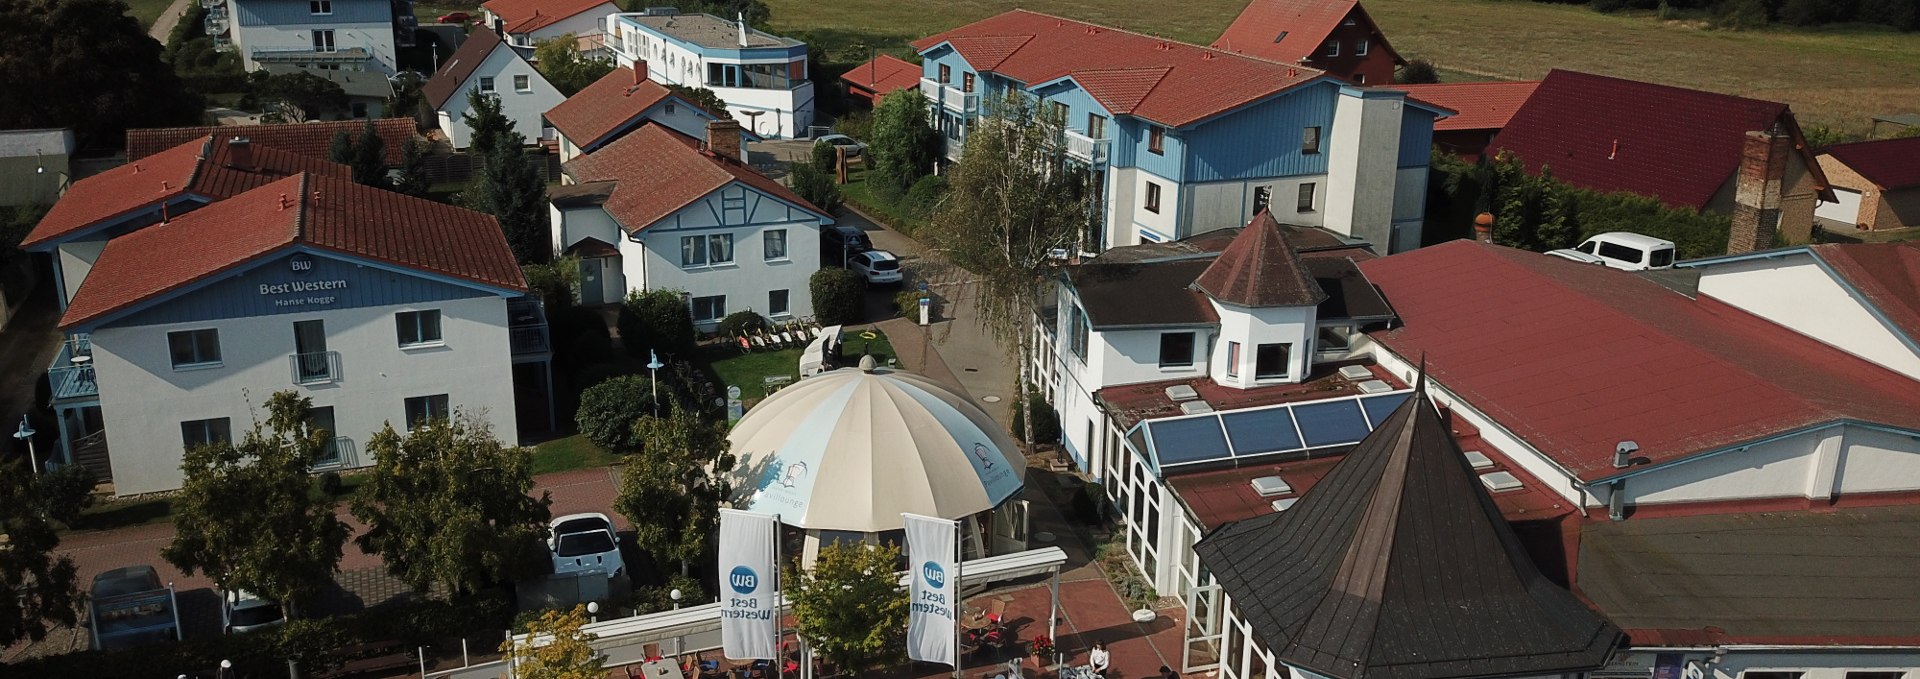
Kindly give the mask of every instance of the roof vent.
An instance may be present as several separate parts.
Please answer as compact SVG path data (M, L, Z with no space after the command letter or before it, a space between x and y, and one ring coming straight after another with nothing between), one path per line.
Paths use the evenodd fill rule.
M1207 402L1199 400L1180 402L1180 408L1183 414L1194 415L1216 412Z
M1472 469L1477 470L1487 469L1493 467L1493 461L1486 455L1480 451L1476 450L1464 451L1463 455L1469 462Z
M1357 385L1358 390L1364 394L1375 394L1388 392L1394 389L1391 385L1381 380L1374 379L1362 382Z
M1339 375L1344 378L1355 381L1372 379L1372 372L1364 366L1360 365L1348 365L1339 369Z
M1197 391L1190 385L1182 384L1170 386L1164 390L1168 398L1177 402L1193 400L1199 398Z
M1251 479L1250 485L1257 494L1262 497L1268 497L1291 494L1294 490L1278 474Z
M1521 481L1511 473L1506 471L1497 471L1480 475L1481 482L1492 492L1496 493L1520 489L1523 485Z
M1283 498L1271 502L1270 505L1276 512L1283 512L1296 504L1299 498Z
M1631 464L1631 458L1632 454L1638 451L1639 447L1635 441L1629 440L1616 443L1616 450L1612 463L1614 468L1619 469L1623 469L1627 467Z

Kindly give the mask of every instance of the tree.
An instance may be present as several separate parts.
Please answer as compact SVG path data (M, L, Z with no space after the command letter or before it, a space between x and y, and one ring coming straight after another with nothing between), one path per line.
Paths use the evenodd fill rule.
M617 454L626 454L640 450L644 442L638 431L640 419L655 413L654 386L648 376L624 375L610 378L588 388L581 393L579 407L576 413L576 423L581 433L597 446Z
M582 629L587 622L585 605L576 605L571 611L564 613L550 609L538 619L529 623L524 631L528 636L528 643L521 644L510 638L503 641L498 650L509 657L514 677L521 679L603 679L606 675L605 656L594 649L590 643L597 636ZM543 645L535 645L532 640L548 639Z
M330 142L328 153L328 161L334 163L342 165L351 165L354 159L354 142L351 134L345 129L340 129L335 132Z
M895 566L902 557L898 547L871 548L863 545L838 543L822 547L811 570L789 570L782 590L792 607L796 630L813 651L838 666L843 672L856 673L901 654L909 607L908 594L899 584Z
M723 475L734 466L723 423L706 421L698 413L675 406L667 417L643 416L634 426L634 435L642 444L640 450L627 458L615 507L634 524L636 545L661 560L679 560L683 576L687 574L690 563L703 555L718 524L718 509L729 497L732 489Z
M385 142L377 133L371 120L368 120L354 148L350 166L353 181L358 184L386 188L393 186L387 179Z
M1437 70L1431 62L1419 59L1415 59L1410 61L1397 72L1395 82L1401 84L1432 84L1440 82Z
M523 264L545 262L552 257L545 184L541 171L529 160L524 150L524 138L512 129L502 113L498 97L474 91L469 93L471 111L463 116L472 131L471 150L483 163L462 197L466 207L493 215L498 219L516 259Z
M842 196L835 175L817 168L812 163L796 163L790 166L789 184L800 197L829 214L833 214L842 203Z
M947 173L949 189L919 233L934 251L945 251L951 264L975 276L977 319L1010 350L1021 367L1018 393L1028 392L1027 346L1038 309L1035 303L1052 282L1052 250L1075 247L1090 219L1087 175L1067 165L1058 138L1066 123L1053 113L1036 113L1024 98L1010 96L990 102L986 117L972 124L961 160ZM1022 438L1034 440L1031 430ZM1031 426L1033 416L1023 420Z
M289 122L298 123L338 116L347 111L349 104L347 96L339 84L307 72L296 72L271 75L264 71L255 71L247 77L248 92L241 105L257 107L267 113L262 119L273 118L273 122Z
M67 464L32 477L36 509L45 517L70 527L77 521L83 511L94 503L95 478L90 470L79 464Z
M623 304L616 322L624 346L629 355L638 358L656 353L664 358L693 351L695 334L690 308L684 292L670 289L654 289L646 291L631 291Z
M162 46L148 35L120 0L10 0L0 3L0 43L15 47L0 51L0 125L0 129L73 127L84 137L111 139L129 127L161 127L199 124L204 118L204 101L187 90L162 58Z
M60 539L43 511L44 495L27 464L16 459L0 465L0 530L8 539L5 547L0 549L0 581L8 584L6 594L0 597L0 645L9 645L23 639L39 640L44 638L50 626L71 626L77 623L82 596L76 588L77 568L68 555L54 555Z
M927 101L917 88L896 91L886 95L874 111L871 137L868 141L868 153L873 164L869 176L869 183L876 195L889 202L899 201L918 179L931 173L940 153L940 137L930 124Z
M286 604L290 615L296 615L300 605L332 584L349 530L335 515L332 501L313 494L308 471L333 443L333 433L310 425L311 400L291 390L273 394L266 403L268 420L255 422L239 443L223 442L188 449L181 467L186 478L174 502L176 536L161 556L188 575L202 570L223 590L243 589Z
M534 487L530 451L501 444L484 421L465 413L450 421L433 421L401 436L390 425L374 435L366 446L377 462L366 483L353 495L352 514L369 528L354 540L364 553L381 555L389 573L421 593L437 582L456 595L469 594L496 583L513 581L538 573L541 565L530 548L547 538L551 499L547 492L537 499L529 495Z
M424 102L420 89L424 83L424 77L413 71L403 71L392 78L394 95L383 103L382 114L383 118L411 118Z
M711 90L703 87L674 84L667 84L669 90L705 110L709 113L721 118L732 117L725 101Z
M613 71L614 63L609 57L585 57L578 51L578 39L573 33L566 34L536 43L534 57L537 69L562 95L570 97Z
M846 324L856 322L861 318L864 298L864 283L857 274L843 268L825 268L812 274L809 283L809 290L816 315L821 323L829 325Z
M508 135L513 133L513 123L504 115L500 98L475 91L468 92L469 110L461 117L470 130L469 152L476 156L484 156L497 144L506 139Z
M424 197L428 194L431 185L426 172L426 161L430 146L425 140L411 139L404 144L399 177L392 185L392 190L409 196Z
M814 143L810 150L810 166L823 173L836 173L838 168L838 153L836 145L823 141Z

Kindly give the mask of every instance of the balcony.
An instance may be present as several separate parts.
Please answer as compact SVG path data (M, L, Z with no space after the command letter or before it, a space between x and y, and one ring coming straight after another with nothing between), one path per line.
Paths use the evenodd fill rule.
M53 401L98 398L98 388L92 360L90 336L86 334L76 334L61 343L60 347L47 371Z
M979 101L979 94L963 92L959 89L941 84L931 79L922 78L920 82L922 94L930 100L950 110L965 113L971 113L977 110Z
M326 450L322 452L320 458L314 461L311 468L315 471L322 471L355 468L359 467L359 452L355 443L351 438L335 436L329 443Z
M227 31L227 18L209 14L205 19L203 25L205 32L209 35L224 35Z
M1065 151L1069 156L1085 162L1090 166L1105 165L1108 161L1108 155L1111 139L1095 139L1084 134L1071 130L1064 131Z
M338 352L328 351L299 353L289 355L292 380L295 385L308 386L337 383L342 375L340 356Z
M363 47L346 47L333 50L317 50L309 48L284 48L254 49L251 57L256 61L264 63L333 63L344 64L366 62L370 57L369 51Z
M537 298L528 296L511 299L508 304L510 350L516 362L543 360L551 351L551 347L547 323L542 302Z

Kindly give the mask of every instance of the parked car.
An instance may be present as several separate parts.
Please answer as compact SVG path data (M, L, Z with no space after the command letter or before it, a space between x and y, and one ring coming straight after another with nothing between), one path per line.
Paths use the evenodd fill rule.
M899 259L892 253L882 250L870 250L854 256L851 261L850 267L865 278L869 284L879 285L884 284L897 284L902 282L904 278Z
M848 159L858 158L863 155L866 145L846 135L840 134L829 134L815 138L816 143L823 142L846 149L845 154Z
M1675 244L1669 241L1631 232L1608 232L1595 235L1575 248L1549 251L1548 254L1580 262L1599 264L1613 268L1630 271L1670 268L1674 261Z
M94 576L90 590L88 623L95 650L108 650L181 639L177 602L172 584L163 584L152 566L140 565L109 570Z
M222 593L222 630L228 634L244 633L286 624L287 619L282 609L278 604L243 590L235 590Z
M853 226L835 226L821 230L823 249L823 263L835 263L843 266L851 263L854 255L874 249L872 242L865 232Z
M471 15L467 12L453 12L439 16L436 20L440 23L449 24L463 24L471 20Z
M613 524L607 515L599 513L581 513L558 517L550 522L551 534L548 545L553 561L554 573L558 575L598 572L614 577L624 575L624 562L619 550L619 539L615 533Z

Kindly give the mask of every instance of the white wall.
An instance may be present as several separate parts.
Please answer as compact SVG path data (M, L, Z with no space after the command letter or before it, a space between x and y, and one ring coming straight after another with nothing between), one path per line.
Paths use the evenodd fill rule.
M1214 359L1212 373L1216 381L1224 386L1244 388L1299 382L1306 376L1312 360L1312 342L1316 328L1317 307L1311 306L1267 308L1251 308L1228 305L1210 301L1220 321L1219 337L1213 349ZM1257 380L1254 374L1258 345L1277 343L1290 344L1288 378ZM1230 371L1228 342L1241 342L1238 370ZM1229 372L1235 372L1238 377L1228 377Z
M1096 389L1115 385L1201 377L1207 374L1209 342L1213 329L1203 326L1103 331L1095 330L1089 338L1089 353L1099 353L1100 368L1091 381ZM1158 362L1162 335L1178 333L1194 335L1194 361L1186 367L1160 367Z
M1186 230L1182 237L1209 231L1243 226L1255 215L1255 188L1264 186L1271 188L1269 210L1282 223L1306 226L1320 226L1323 222L1328 186L1326 174L1298 176L1192 184L1186 186L1187 195L1184 199L1191 212ZM1304 183L1314 183L1314 209L1305 212L1297 210L1300 186Z
M698 113L696 109L677 100L668 100L655 105L642 114L639 122L618 134L628 133L648 121L654 122L696 139L705 139L707 134L706 124L711 119ZM555 130L561 144L561 159L563 163L584 154L579 145L593 140L573 140ZM740 157L746 157L747 137L742 134ZM667 112L670 105L673 112Z
M1125 232L1118 240L1121 246L1142 243L1139 233L1142 226L1160 235L1162 240L1172 240L1181 237L1177 216L1181 207L1181 184L1138 168L1128 167L1111 170L1116 181L1126 181L1131 187L1125 192L1130 203L1115 203L1118 217L1123 223L1117 227ZM1149 182L1159 185L1160 201L1158 213L1147 211L1147 186ZM1117 201L1123 195L1117 191L1113 197Z
M56 249L63 288L64 302L70 302L104 248L107 240L61 243Z
M234 32L236 49L241 56L247 70L258 70L261 64L253 58L255 50L311 50L313 46L312 30L335 30L334 45L337 51L359 46L368 50L370 61L366 68L391 75L398 70L392 23L386 22L323 24L303 24L279 26L237 26Z
M517 55L512 48L503 45L495 48L455 94L450 97L440 110L440 121L443 130L447 132L455 148L467 148L471 142L471 131L463 117L468 109L467 92L479 89L481 77L494 77L494 92L501 98L503 116L514 122L514 130L522 135L529 144L541 139L544 125L544 113L564 101L564 97L535 70L533 66ZM513 81L515 75L528 75L530 92L521 92L514 90Z
M1323 225L1337 232L1363 238L1384 252L1392 249L1392 223L1395 212L1395 188L1403 101L1397 98L1361 96L1366 92L1343 89L1337 101L1329 148L1328 174L1332 179L1326 193Z
M813 312L807 279L819 268L820 218L735 183L727 186L667 218L640 231L641 244L622 238L619 243L629 285L642 289L676 289L688 292L691 297L726 295L726 313L750 309L768 315L770 291L787 289L791 316L811 316ZM728 264L681 267L681 237L726 233L733 235L734 261ZM770 261L764 257L764 231L784 228L787 232L787 259ZM726 212L720 196L744 196L748 210ZM715 222L714 215L726 215L725 222Z
M815 95L811 80L786 90L751 88L716 87L705 84L708 63L731 64L787 64L791 59L754 59L705 57L657 34L637 23L623 22L616 15L609 20L624 31L626 50L612 50L619 66L630 67L638 60L645 59L648 64L649 78L659 83L706 87L726 102L730 114L753 132L765 138L792 138L803 136L813 123ZM649 49L642 51L635 36L646 35ZM748 112L759 112L757 119L747 116Z
M556 256L569 247L589 237L598 239L609 244L619 246L625 239L616 221L599 206L589 206L566 208L550 206L550 222L553 226L554 252Z
M1775 258L1737 260L1697 267L1701 274L1698 286L1700 292L1904 375L1920 380L1920 356L1902 342L1895 328L1873 316L1869 302L1852 292L1817 263L1811 254L1799 252Z
M182 450L180 422L227 416L237 439L250 425L273 393L291 389L313 399L314 406L334 406L337 435L352 439L361 465L373 463L363 446L386 422L404 428L404 398L447 393L451 408L485 416L499 439L512 444L517 438L505 301L495 296L412 305L384 306L151 326L104 328L91 334L116 491L122 495L170 490L179 487ZM329 350L339 352L343 379L334 384L297 386L292 381L293 322L323 318ZM219 368L177 371L171 367L167 331L218 328L223 362ZM444 346L424 349L402 349L397 346L395 312L421 309L441 310Z

